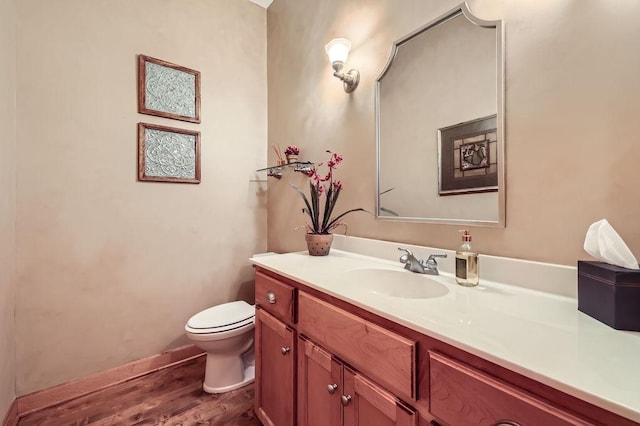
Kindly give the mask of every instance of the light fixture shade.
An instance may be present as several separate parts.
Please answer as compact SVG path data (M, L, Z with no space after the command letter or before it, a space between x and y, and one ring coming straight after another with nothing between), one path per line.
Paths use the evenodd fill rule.
M351 48L351 42L344 38L337 38L330 41L325 47L329 60L332 65L337 62L345 64L348 57L349 52Z

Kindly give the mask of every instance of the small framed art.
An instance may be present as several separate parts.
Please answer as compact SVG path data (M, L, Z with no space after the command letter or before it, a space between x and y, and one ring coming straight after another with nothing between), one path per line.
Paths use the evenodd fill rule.
M498 190L497 161L497 133L496 114L489 116L438 129L439 177L439 195L452 195L479 192L490 192Z
M197 123L200 123L200 72L161 60L138 54L138 109L139 113Z
M200 183L200 132L142 123L138 123L138 180L143 181L173 182L180 183Z

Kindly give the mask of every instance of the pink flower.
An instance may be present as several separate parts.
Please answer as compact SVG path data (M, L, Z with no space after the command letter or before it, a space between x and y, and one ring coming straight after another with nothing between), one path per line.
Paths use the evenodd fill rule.
M299 155L300 151L298 147L294 145L289 145L285 150L285 155Z
M324 175L320 175L319 170L324 163L316 163L306 174L310 181L310 195L309 197L301 190L295 186L294 187L300 194L307 206L302 211L308 215L310 222L308 225L308 233L319 234L327 234L337 227L343 224L342 218L346 215L356 211L366 211L361 208L350 209L340 214L333 213L339 193L343 187L341 181L333 181L333 175L334 171L343 160L341 155L327 151L330 155L329 160L326 164L329 171ZM325 200L321 202L322 194L325 194Z

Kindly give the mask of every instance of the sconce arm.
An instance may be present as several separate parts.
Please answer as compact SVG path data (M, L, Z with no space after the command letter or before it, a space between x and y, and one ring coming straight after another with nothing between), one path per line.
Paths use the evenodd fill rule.
M333 76L343 81L343 86L346 93L352 93L357 87L359 83L360 75L358 70L352 69L347 72L346 74L342 72L337 71L333 73Z

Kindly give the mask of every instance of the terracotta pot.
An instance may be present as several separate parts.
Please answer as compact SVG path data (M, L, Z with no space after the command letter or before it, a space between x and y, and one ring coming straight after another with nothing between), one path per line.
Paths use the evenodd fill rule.
M291 163L299 161L298 160L298 155L290 154L291 155L286 155L287 163Z
M305 238L307 243L309 255L314 256L325 256L329 254L331 246L333 239L333 234L306 234Z

